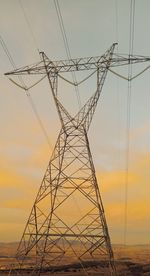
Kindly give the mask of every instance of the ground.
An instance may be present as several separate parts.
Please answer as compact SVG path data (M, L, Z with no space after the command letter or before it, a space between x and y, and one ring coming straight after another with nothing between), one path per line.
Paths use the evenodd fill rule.
M116 267L117 268L118 276L150 276L150 245L138 245L130 246L114 245L113 247L114 251ZM0 275L4 276L7 275L11 275L9 272L9 267L16 262L14 257L18 243L0 243ZM52 275L72 276L74 275L77 276L87 275L94 276L107 276L106 267L98 264L92 267L88 264L85 271L77 266L70 268L71 267L66 267L63 272L57 272ZM49 273L42 273L41 276L50 275ZM25 273L24 276L29 275L28 273Z

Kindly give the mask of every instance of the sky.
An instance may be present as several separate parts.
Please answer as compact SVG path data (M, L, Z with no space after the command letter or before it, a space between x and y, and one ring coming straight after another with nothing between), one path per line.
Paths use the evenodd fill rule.
M11 83L4 73L13 69L3 49L0 44L0 93L1 97L0 106L1 115L0 120L1 133L0 140L0 242L6 242L19 241L45 171L60 128L60 123L48 83L46 79L29 91L48 135L50 142L49 146L26 95L23 90ZM124 243L124 235L126 168L127 130L127 105L128 83L109 72L107 76L89 133L89 139L97 176L105 210L112 243ZM150 243L150 222L149 218L150 210L150 172L149 168L150 160L150 83L149 79L150 71L148 70L131 82L131 104L129 146L128 180L127 225L127 244L141 244ZM118 42L116 53L129 53L130 8L131 0L59 0L60 6L72 58L102 55L114 42ZM0 0L0 34L7 46L17 67L34 63L40 60L38 51L44 51L51 60L66 59L66 53L53 0ZM135 8L133 53L141 55L150 56L150 47L149 28L150 20L149 16L150 0L135 0ZM76 101L75 91L61 80L59 87L59 92L63 103L70 112L75 112L75 108L70 104ZM79 92L83 103L96 89L94 76L85 85L81 85ZM132 66L133 75L142 70L149 64L140 64ZM118 73L128 75L128 67L116 69ZM24 82L28 84L35 82L35 78L24 77ZM79 80L84 76L76 75Z

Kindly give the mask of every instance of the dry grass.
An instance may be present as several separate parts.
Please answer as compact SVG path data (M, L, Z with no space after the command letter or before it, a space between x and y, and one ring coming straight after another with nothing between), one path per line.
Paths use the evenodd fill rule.
M114 247L114 251L116 263L116 267L118 272L118 276L150 276L150 245L148 245L126 246L126 247L115 245ZM8 269L8 267L15 263L15 254L18 243L0 243L0 275L4 275L2 276L8 275L8 271L4 271L4 269ZM79 276L86 275L82 268L79 268L73 267L71 268L66 268L66 271L57 272L52 275L56 276L60 276L58 275L67 276L74 276L72 275ZM104 266L103 268L98 265L96 267L92 267L88 266L86 269L87 275L96 276L107 276L108 274L106 269ZM42 276L47 275L51 275L48 273L44 273L40 275ZM24 276L29 275L28 273L25 273Z

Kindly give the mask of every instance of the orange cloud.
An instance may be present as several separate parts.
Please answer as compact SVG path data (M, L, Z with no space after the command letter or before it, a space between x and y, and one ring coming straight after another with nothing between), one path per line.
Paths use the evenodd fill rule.
M35 152L36 154L25 156L24 162L17 166L8 159L6 157L1 159L0 164L2 167L0 177L0 186L1 188L0 203L2 210L0 221L1 221L1 240L14 240L19 239L21 232L23 229L29 215L33 203L49 160L51 153L47 145L41 144L40 148L35 146ZM149 204L150 180L150 172L149 168L150 160L150 154L137 155L133 163L130 163L129 171L128 192L128 204L127 208L128 220L127 222L129 231L128 232L128 237L130 241L132 234L137 228L142 234L143 229L150 229L148 219L150 208ZM112 171L103 171L97 174L98 180L106 214L107 221L110 228L110 232L112 237L115 241L120 242L123 235L124 223L124 217L125 197L124 193L125 189L125 182L126 172L122 170ZM66 215L70 216L73 205L72 201L72 208L68 209ZM139 236L135 234L134 241L138 240ZM80 201L79 203L81 211L83 207ZM147 234L145 234L145 240L149 238ZM119 230L119 234L117 237L117 234ZM142 236L140 239L142 243ZM78 203L79 198L76 200ZM3 230L7 228L7 231Z
M124 171L103 171L97 175L98 181L101 184L99 185L102 189L103 193L109 192L115 189L116 190L117 188L122 186L123 187L126 177L126 172ZM136 172L132 171L131 173L131 170L128 174L128 181L129 185L133 185L138 180L138 176Z
M129 168L127 190L128 190L127 195L127 241L131 243L136 243L149 242L150 222L149 220L150 206L149 196L150 192L150 172L149 168L150 160L150 154L149 153L145 154L140 154L135 156L134 160L130 161ZM103 171L100 173L98 173L98 180L101 184L99 185L102 197L107 220L108 220L108 223L113 241L117 243L120 238L120 242L123 242L124 225L125 215L125 201L126 171L117 171Z
M34 166L36 168L43 167L43 170L46 170L46 168L50 159L52 152L52 148L51 148L46 144L41 144L31 157L29 161L29 165L32 166Z
M20 223L14 222L16 223L1 223L0 226L0 241L5 242L13 241L17 241L22 238L21 237L21 236L23 232L24 227L25 226Z

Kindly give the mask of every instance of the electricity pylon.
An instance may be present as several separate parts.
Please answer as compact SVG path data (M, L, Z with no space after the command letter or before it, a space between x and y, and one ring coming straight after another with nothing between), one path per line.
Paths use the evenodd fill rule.
M30 269L30 275L41 275L45 271L49 271L50 275L54 273L79 264L82 270L82 275L88 275L87 268L92 262L96 265L102 265L105 260L108 265L108 272L104 275L116 275L116 271L114 263L113 253L98 184L87 134L98 102L109 67L150 60L142 57L133 57L128 58L120 57L114 58L113 55L115 44L113 44L107 52L100 57L83 58L74 60L60 61L53 62L41 51L42 61L34 65L21 68L7 74L21 75L28 74L47 74L52 93L61 123L61 129L57 139L56 144L34 203L21 240L17 252L17 257L20 264L20 272L27 268ZM82 71L83 70L96 70L97 74L97 87L96 91L73 118L64 107L58 98L58 78L62 72Z

